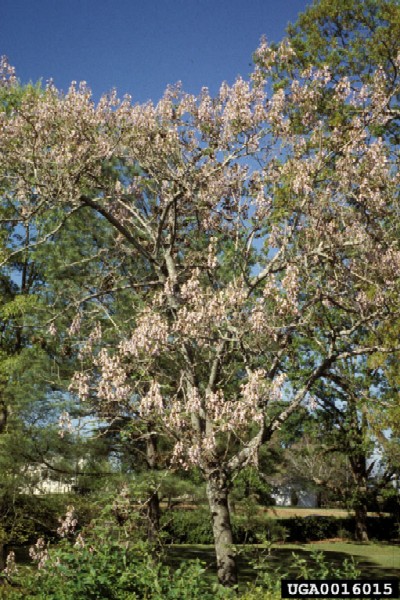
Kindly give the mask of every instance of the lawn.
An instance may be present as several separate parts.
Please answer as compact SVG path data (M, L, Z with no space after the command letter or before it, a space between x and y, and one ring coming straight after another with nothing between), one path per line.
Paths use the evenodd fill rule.
M345 509L335 508L314 508L292 507L287 507L275 506L273 507L265 508L263 512L270 518L287 518L296 517L319 516L328 516L346 518L353 515L352 511L349 511ZM370 512L367 516L377 516L377 513Z
M316 542L307 544L307 548L313 548L324 551L328 556L332 553L344 553L353 555L361 565L366 561L376 563L379 569L383 569L386 576L389 576L389 571L393 571L393 575L397 577L400 575L400 546L388 544L359 544L348 542L327 542Z

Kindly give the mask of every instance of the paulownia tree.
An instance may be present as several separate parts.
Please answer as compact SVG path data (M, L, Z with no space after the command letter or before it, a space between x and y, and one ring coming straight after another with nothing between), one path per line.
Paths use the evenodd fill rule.
M128 97L120 102L113 93L95 104L86 85L73 86L63 95L50 84L40 96L28 94L11 114L0 114L1 180L13 183L3 187L2 201L16 226L29 221L35 233L23 252L45 245L50 259L59 231L70 218L90 210L113 228L114 235L104 250L104 260L112 258L115 278L126 276L126 265L141 264L140 275L131 278L130 334L116 327L114 336L103 339L100 325L79 346L81 368L71 381L71 390L96 407L101 416L111 420L122 414L145 425L143 436L152 441L163 435L172 441L171 463L188 468L196 464L205 479L214 535L219 581L229 586L237 580L228 499L231 482L240 470L257 462L258 451L299 407L310 400L314 385L333 366L353 357L389 351L379 338L380 327L398 313L398 273L400 258L398 231L398 166L393 151L377 133L393 116L390 99L398 90L387 84L384 72L378 69L368 85L351 91L346 81L331 82L329 68L308 69L286 87L269 94L269 76L275 60L289 59L293 51L286 42L273 52L264 41L257 52L257 66L250 82L239 78L231 87L224 83L214 99L205 88L197 99L178 88L169 88L158 104L133 105ZM340 106L346 106L346 118L337 129L328 117ZM315 108L325 96L328 100L325 117Z

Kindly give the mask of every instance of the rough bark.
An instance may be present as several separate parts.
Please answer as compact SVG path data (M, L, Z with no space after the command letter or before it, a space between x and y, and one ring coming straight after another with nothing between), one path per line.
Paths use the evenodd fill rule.
M365 503L361 501L357 503L354 507L355 517L355 537L357 541L362 542L368 542L369 540L367 524L367 507Z
M159 534L160 526L160 511L159 496L157 490L153 490L150 494L149 498L147 502L147 523L148 521L147 532L148 540L151 544L157 542Z
M148 541L151 543L157 542L160 528L160 507L158 490L154 487L148 490L147 511L147 529ZM151 471L155 469L157 464L157 440L156 435L149 433L146 444L146 455L148 466ZM151 430L150 425L149 428Z
M6 544L0 543L0 573L4 569L6 565L6 561L7 549Z
M364 447L366 436L367 427L368 427L365 407L363 407L360 422L358 420L357 405L355 400L351 407L353 423L353 443L357 447L349 457L349 462L355 487L354 494L353 506L355 518L355 537L357 541L364 542L369 542L367 523L367 497L369 470L367 463L367 456Z
M7 408L6 404L2 401L0 401L0 435L5 430L7 423L7 419L8 415ZM4 569L5 565L6 557L6 545L0 542L0 573Z
M368 480L367 461L365 453L361 452L350 457L350 462L349 460L355 487L353 505L355 521L355 537L357 541L364 542L369 542L367 523L367 484Z
M7 406L4 401L0 401L0 434L3 433L6 428L8 415ZM6 545L0 542L0 573L4 569L5 565L7 549L6 550Z
M7 424L8 414L7 406L4 401L0 401L0 435L5 429Z
M233 546L233 539L228 500L229 494L229 487L226 477L221 473L217 471L207 474L207 495L212 521L212 525L217 564L217 571L219 582L225 586L234 586L237 582L237 568L235 554Z

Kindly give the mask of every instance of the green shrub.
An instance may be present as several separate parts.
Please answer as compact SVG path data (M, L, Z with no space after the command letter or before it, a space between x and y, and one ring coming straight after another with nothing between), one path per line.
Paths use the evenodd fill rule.
M328 560L323 552L314 551L309 558L301 558L293 552L293 566L297 571L297 577L304 579L356 579L360 577L360 572L355 564L354 560L345 559L341 566L336 567ZM278 569L271 572L269 560L269 556L263 556L252 562L253 567L258 574L255 582L248 585L248 591L241 597L241 600L278 600L281 596L281 580L288 576Z
M295 542L307 542L339 537L354 537L355 527L355 522L354 517L340 518L332 516L316 516L286 518L277 521L286 528L287 536L286 541ZM398 537L398 526L394 517L368 517L367 522L368 532L371 539L382 540L389 541Z
M255 508L255 510L231 515L234 544L254 544L269 541L307 542L339 537L353 538L355 529L354 517L340 518L332 516L318 516L298 517L282 519L271 519L262 514ZM213 544L212 528L209 512L204 508L189 510L172 510L165 513L161 520L165 538L168 543L207 544ZM384 540L394 539L398 537L398 525L394 517L368 517L367 524L371 539Z
M289 540L302 542L307 541L328 539L329 538L338 537L338 532L341 524L341 520L327 516L311 516L307 517L296 517L291 519L285 520L285 524L288 528Z
M236 515L232 516L232 523L234 543L239 544L254 544L279 541L285 541L287 534L286 527L277 520L267 518L262 515L258 515L255 513L253 517L249 518L248 516Z
M345 559L340 567L336 567L331 561L327 561L324 552L315 550L310 553L310 558L303 558L293 553L294 566L298 571L298 577L304 579L356 579L360 577L361 573L356 564L353 557L350 559Z
M28 570L13 576L11 581L14 587L4 586L0 597L10 600L22 600L28 598L32 600L100 600L106 599L119 600L151 599L156 600L211 600L232 597L231 592L216 584L212 586L204 575L205 570L199 561L193 561L182 564L175 570L163 564L145 543L131 543L115 536L115 531L111 532L97 526L94 530L85 532L84 536L72 540L65 539L52 548L47 548L45 544L41 544L40 552L47 555L40 569Z
M43 496L20 494L13 498L6 496L0 497L0 517L4 539L8 545L20 545L32 543L39 537L44 537L48 539L57 539L56 531L59 525L59 516L65 512L67 505L73 504L79 513L81 526L87 524L93 517L96 510L94 499L90 497L83 498L75 494L49 494Z
M146 599L161 600L209 600L227 598L231 595L218 585L211 586L204 576L204 569L198 561L181 565L176 571L155 561L145 549L137 547L131 551L123 551L120 545L105 544L103 552L76 552L69 548L58 549L51 553L51 564L34 575L28 575L19 579L19 589L3 589L4 597L10 600L23 600L27 598L34 600L99 600L107 599L120 600ZM53 561L60 559L59 564Z
M400 538L399 537L399 523L397 518L393 517L367 517L367 526L370 539L374 539L378 541L388 541Z
M213 544L213 538L212 528L209 510L199 508L195 510L172 510L165 513L161 519L161 526L164 533L164 538L168 543L207 544Z
M164 538L168 543L207 544L213 544L213 535L209 511L201 508L194 510L173 510L166 513L162 516L161 522L164 533ZM234 544L251 544L262 543L266 541L283 541L286 536L286 528L279 521L267 518L254 511L252 515L231 515Z

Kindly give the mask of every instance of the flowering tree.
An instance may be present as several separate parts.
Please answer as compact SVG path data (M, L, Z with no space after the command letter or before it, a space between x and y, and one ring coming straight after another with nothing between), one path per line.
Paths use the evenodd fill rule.
M250 82L239 78L231 87L224 83L215 99L204 88L199 98L183 93L179 86L168 89L158 104L132 105L129 96L120 101L112 93L95 104L86 85L73 86L63 95L50 84L41 96L28 94L14 110L0 115L0 170L3 180L2 203L13 226L29 221L35 234L24 246L5 253L6 262L14 252L34 252L43 244L50 258L62 229L74 216L91 211L114 232L103 246L101 260L114 267L112 293L116 297L116 281L126 281L125 300L129 305L128 327L116 325L114 335L103 340L101 322L78 346L81 369L75 373L70 388L84 400L95 404L100 415L112 419L121 414L145 424L148 441L164 434L173 442L171 463L186 468L198 466L206 481L220 581L226 585L235 584L236 574L228 501L231 479L247 465L257 463L258 450L302 404L310 401L314 385L333 368L349 358L392 350L380 341L381 327L398 313L398 275L400 263L398 228L398 168L394 154L378 131L393 118L391 99L399 90L387 84L384 72L378 69L371 82L352 91L346 79L332 83L328 67L305 70L285 88L268 93L269 75L276 61L289 60L294 51L286 42L273 51L264 41L257 52L257 65ZM346 107L346 118L338 129L331 122L339 107ZM315 108L326 100L325 115Z

